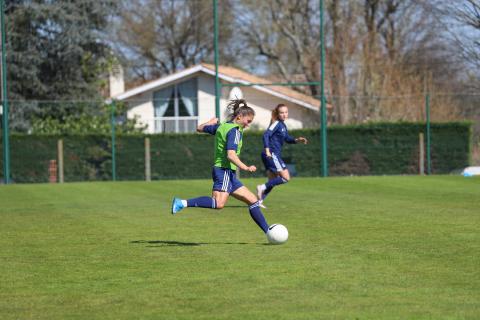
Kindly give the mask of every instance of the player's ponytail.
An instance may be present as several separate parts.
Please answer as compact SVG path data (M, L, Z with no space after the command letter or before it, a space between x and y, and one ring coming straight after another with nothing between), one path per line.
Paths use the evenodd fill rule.
M272 111L270 125L274 122L278 120L279 114L279 112L280 108L285 107L287 106L284 104L278 104Z
M243 99L236 99L234 100L230 100L230 102L227 106L227 110L231 111L230 112L229 118L228 116L229 121L234 121L235 118L240 115L243 116L251 115L254 116L255 112L252 108L247 105L247 102Z

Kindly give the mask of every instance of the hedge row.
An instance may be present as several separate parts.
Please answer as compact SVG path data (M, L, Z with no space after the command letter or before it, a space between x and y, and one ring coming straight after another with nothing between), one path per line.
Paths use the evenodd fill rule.
M328 155L329 175L367 175L414 174L418 173L419 151L419 132L425 133L425 125L417 123L380 123L354 126L333 126L328 129ZM109 136L93 136L89 135L67 136L27 135L13 134L10 139L11 167L11 177L14 182L47 182L49 178L48 166L50 160L57 158L57 141L61 138L64 144L64 171L65 181L111 180L111 141ZM153 180L185 178L210 178L214 140L210 135L190 134L163 134L159 135L129 135L116 137L117 180L141 180L145 179L144 152L144 139L149 136L151 147L151 172ZM449 173L467 166L469 162L471 139L471 123L457 123L431 124L431 165L432 173L439 174ZM306 136L309 141L309 145L287 145L284 149L283 158L288 163L294 165L298 176L319 176L321 172L321 151L319 130L295 130L290 133L295 136ZM251 176L264 176L260 155L262 148L261 132L246 132L244 139L244 145L241 158L246 163L255 165L261 169Z

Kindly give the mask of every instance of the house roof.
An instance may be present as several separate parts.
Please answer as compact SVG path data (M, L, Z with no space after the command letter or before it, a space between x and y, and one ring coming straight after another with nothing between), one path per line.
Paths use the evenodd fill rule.
M203 63L144 84L126 91L112 98L120 100L124 100L145 92L165 85L200 72L215 76L215 66L210 64ZM273 86L251 85L251 87L257 90L305 107L306 108L318 111L320 107L320 101L308 95L299 92L284 86ZM259 83L270 83L272 82L236 68L225 66L219 66L218 72L219 74L219 79L226 82L246 84Z

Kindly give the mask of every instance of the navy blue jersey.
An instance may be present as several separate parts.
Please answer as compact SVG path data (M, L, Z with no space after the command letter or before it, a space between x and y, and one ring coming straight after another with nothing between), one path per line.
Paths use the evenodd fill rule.
M203 128L203 132L206 133L213 135L215 135L217 130L220 125L221 124L216 124L212 125L205 125Z
M281 156L282 145L286 142L292 144L296 143L295 138L289 135L286 125L283 121L274 121L265 132L263 136L263 140L264 148L269 148L271 152Z
M226 150L232 150L237 151L239 143L242 137L242 134L238 128L232 128L232 129L228 131L226 138ZM215 135L217 130L220 125L221 124L213 124L215 125L210 125L204 126L203 131L203 132L208 133L212 135Z

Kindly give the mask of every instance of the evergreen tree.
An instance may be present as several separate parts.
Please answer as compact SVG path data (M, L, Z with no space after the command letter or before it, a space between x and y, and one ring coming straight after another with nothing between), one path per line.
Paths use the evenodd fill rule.
M107 26L110 14L114 12L115 0L7 0L6 5L7 59L8 93L12 106L10 123L13 130L24 130L28 128L30 119L37 117L53 117L60 118L64 116L82 112L90 112L84 108L78 109L75 104L43 103L41 108L33 101L86 100L101 99L99 89L101 82L100 77L108 66L110 51L102 40L103 33Z

